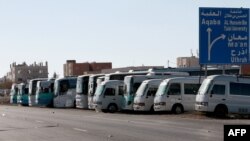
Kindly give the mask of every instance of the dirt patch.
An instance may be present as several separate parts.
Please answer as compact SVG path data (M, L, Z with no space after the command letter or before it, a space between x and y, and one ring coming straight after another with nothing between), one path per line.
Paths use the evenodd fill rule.
M0 104L4 104L5 105L10 103L10 97L8 96L0 96Z

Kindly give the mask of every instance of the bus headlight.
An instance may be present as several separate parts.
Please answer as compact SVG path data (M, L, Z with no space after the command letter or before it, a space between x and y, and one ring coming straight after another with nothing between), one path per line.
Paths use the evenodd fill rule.
M139 106L145 106L145 103L138 103Z
M208 102L196 102L197 105L208 106Z
M159 105L164 106L166 105L166 102L160 102Z

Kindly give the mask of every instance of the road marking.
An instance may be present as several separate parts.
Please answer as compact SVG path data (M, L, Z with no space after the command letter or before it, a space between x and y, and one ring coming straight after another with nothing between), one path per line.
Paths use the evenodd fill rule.
M42 121L36 120L36 122L40 123L44 123L44 121Z
M74 130L83 132L87 132L88 131L83 129L77 128L73 128Z

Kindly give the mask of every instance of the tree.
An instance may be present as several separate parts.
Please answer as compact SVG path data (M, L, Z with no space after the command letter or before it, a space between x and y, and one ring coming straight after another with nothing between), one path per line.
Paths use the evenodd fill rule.
M11 89L12 83L11 81L6 81L2 83L0 83L0 89Z

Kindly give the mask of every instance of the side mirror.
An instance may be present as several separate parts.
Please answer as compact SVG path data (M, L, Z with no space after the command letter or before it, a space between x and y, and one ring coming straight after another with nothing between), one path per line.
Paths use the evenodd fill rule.
M171 92L169 91L168 90L167 95L170 95Z
M211 89L210 96L211 97L212 97L214 93L213 89L212 91Z

